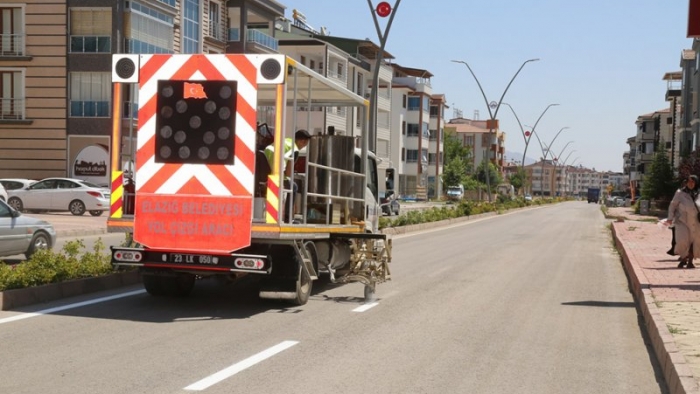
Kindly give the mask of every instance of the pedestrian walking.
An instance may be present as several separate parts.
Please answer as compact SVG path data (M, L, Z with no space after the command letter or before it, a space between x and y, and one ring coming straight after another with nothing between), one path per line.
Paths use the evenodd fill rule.
M675 194L669 206L667 222L675 227L675 238L674 253L680 256L681 260L677 267L695 268L693 261L694 257L693 250L693 246L700 247L700 207L697 206L698 188L699 184L697 175L689 175L686 180L686 185Z
M675 227L672 223L670 226L672 233L671 248L666 253L672 256L676 255L675 251L676 237L675 231ZM686 187L686 183L687 179L683 179L680 187L676 192L675 194L681 193L683 192L682 189ZM677 216L679 211L675 209L675 215ZM670 212L670 206L669 208L669 214ZM681 260L681 258L678 259ZM675 199L675 195L674 196Z

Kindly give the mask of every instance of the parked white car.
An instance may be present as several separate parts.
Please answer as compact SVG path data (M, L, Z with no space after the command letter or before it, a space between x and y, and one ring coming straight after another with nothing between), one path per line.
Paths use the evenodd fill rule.
M87 211L93 216L99 216L110 207L110 190L83 180L68 178L47 178L20 189L14 190L9 193L8 204L18 211L30 210L35 211L68 211L77 216L83 215Z
M24 254L28 260L36 251L43 249L48 249L52 248L56 241L56 233L52 225L45 221L39 219L24 215L13 209L5 203L0 201L0 257Z
M5 178L0 180L0 184L4 187L8 194L8 196L11 195L11 191L24 188L32 184L37 182L36 180L19 178Z

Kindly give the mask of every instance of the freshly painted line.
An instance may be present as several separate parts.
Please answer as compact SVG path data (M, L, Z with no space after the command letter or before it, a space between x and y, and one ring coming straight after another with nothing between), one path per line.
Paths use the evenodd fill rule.
M260 362L297 344L298 344L298 341L284 341L279 344L250 357L199 381L184 388L184 390L197 391L201 391L234 375Z
M372 302L374 303L365 304L359 307L352 310L354 312L364 312L378 305L380 303L376 302Z
M145 293L145 290L136 290L138 291L133 291L95 299L62 306L51 308L29 313L25 313L2 319L0 319L0 324L7 323L30 318L62 311L108 301L140 294Z

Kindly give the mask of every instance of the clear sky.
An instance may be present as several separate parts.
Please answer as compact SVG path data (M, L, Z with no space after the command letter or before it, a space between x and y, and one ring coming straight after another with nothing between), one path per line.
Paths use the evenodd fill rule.
M666 84L662 79L665 72L680 71L681 50L691 48L692 39L687 38L688 0L496 0L480 1L458 0L401 0L388 35L386 50L396 58L392 62L403 66L429 70L434 76L431 80L433 92L445 94L450 109L446 114L448 119L453 117L453 108L461 110L465 118L473 118L477 109L481 120L489 118L485 101L467 67L450 61L461 60L469 64L484 89L488 101L498 101L510 80L524 61L534 58L541 60L526 64L508 90L503 101L511 105L524 125L532 126L545 108L553 102L561 105L549 108L535 129L544 143L554 142L552 150L572 163L603 171L622 171L623 163L622 154L630 148L625 141L636 134L635 120L638 116L670 107L665 100ZM291 20L293 8L303 12L309 25L315 28L326 27L332 36L367 39L380 43L368 2L364 0L278 0L287 7L286 16ZM522 153L525 147L523 135L510 109L502 104L498 113L501 129L507 133L506 151ZM527 156L537 160L543 154L534 137L528 147ZM385 29L388 18L380 18L380 28ZM555 135L562 127L568 127L555 139ZM397 0L387 0L393 7ZM375 7L380 1L371 0Z

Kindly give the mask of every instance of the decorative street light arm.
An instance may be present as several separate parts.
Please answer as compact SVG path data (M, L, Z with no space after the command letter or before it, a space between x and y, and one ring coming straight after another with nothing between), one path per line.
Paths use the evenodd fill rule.
M566 142L568 143L563 147L558 156L555 157L560 158L563 154L565 150L568 145L574 142L575 141L568 141L570 142Z
M490 119L494 119L494 115L490 108L488 100L486 95L478 79L471 68L468 64L467 62L458 60L452 60L452 62L464 64L468 69L476 82L479 89L485 101L486 106L489 112L490 118Z
M525 61L520 67L511 79L502 94L499 100L496 108L494 113L491 119L495 119L496 117L501 104L509 88L517 76L526 64L530 62L539 61L539 57L534 59L530 59Z

